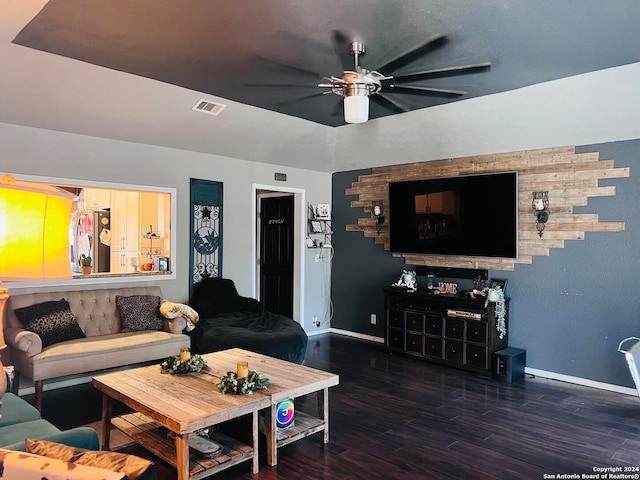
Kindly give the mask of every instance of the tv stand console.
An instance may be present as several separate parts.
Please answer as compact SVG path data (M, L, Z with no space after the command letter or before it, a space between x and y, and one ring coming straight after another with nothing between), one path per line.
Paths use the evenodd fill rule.
M492 354L508 346L507 335L500 339L496 326L497 320L494 314L494 306L491 302L486 308L484 297L474 299L459 295L437 295L425 292L411 292L397 288L384 289L386 321L385 345L390 351L401 353L428 361L463 369L490 376L492 372ZM505 299L505 321L508 333L509 299Z

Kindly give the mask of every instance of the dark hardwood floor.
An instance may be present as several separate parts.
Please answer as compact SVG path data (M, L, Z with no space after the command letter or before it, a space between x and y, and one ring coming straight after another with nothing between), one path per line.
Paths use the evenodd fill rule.
M417 479L543 479L544 475L573 474L594 474L594 467L640 467L640 398L539 378L529 378L514 384L502 383L466 372L388 353L378 344L332 334L310 337L305 365L340 374L340 385L330 389L330 443L323 445L317 434L281 448L277 467L267 466L263 448L258 475L251 474L249 463L242 464L210 477L218 479ZM45 392L43 416L63 429L92 422L100 418L100 395L88 385ZM298 410L314 411L315 395L295 401ZM159 462L160 480L176 479L175 473ZM134 447L128 452L146 455L140 447Z

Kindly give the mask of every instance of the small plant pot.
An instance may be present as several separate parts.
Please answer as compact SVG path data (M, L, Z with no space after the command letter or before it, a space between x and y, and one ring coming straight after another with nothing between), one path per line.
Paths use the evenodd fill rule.
M488 295L488 300L491 302L498 302L500 298L499 294L497 291L493 290L489 290Z
M92 266L83 266L85 265L81 266L83 275L84 274L91 274L92 272Z

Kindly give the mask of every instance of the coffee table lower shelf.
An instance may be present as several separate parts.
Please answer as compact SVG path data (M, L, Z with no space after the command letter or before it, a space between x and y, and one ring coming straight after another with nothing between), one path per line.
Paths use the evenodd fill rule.
M284 428L278 428L276 434L277 448L283 446L324 430L325 428L325 421L321 419L296 410L294 424Z
M111 422L113 426L124 433L152 453L177 468L176 455L176 448L174 440L168 437L169 430L141 413L132 413L113 418ZM211 439L223 446L222 454L214 458L205 458L190 450L189 474L191 479L196 480L243 462L252 459L254 455L253 448L241 442L219 432L211 434Z

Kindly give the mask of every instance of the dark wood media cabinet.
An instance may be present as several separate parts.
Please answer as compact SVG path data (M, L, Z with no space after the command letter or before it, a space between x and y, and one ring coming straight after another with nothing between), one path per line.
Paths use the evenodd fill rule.
M494 306L491 302L486 308L484 298L473 299L458 295L436 295L425 292L409 292L403 289L390 287L384 290L386 323L385 345L389 350L425 360L471 371L490 376L492 372L492 354L508 346L507 334L500 340L496 325L497 321L494 314ZM508 333L509 298L505 302L505 322Z

